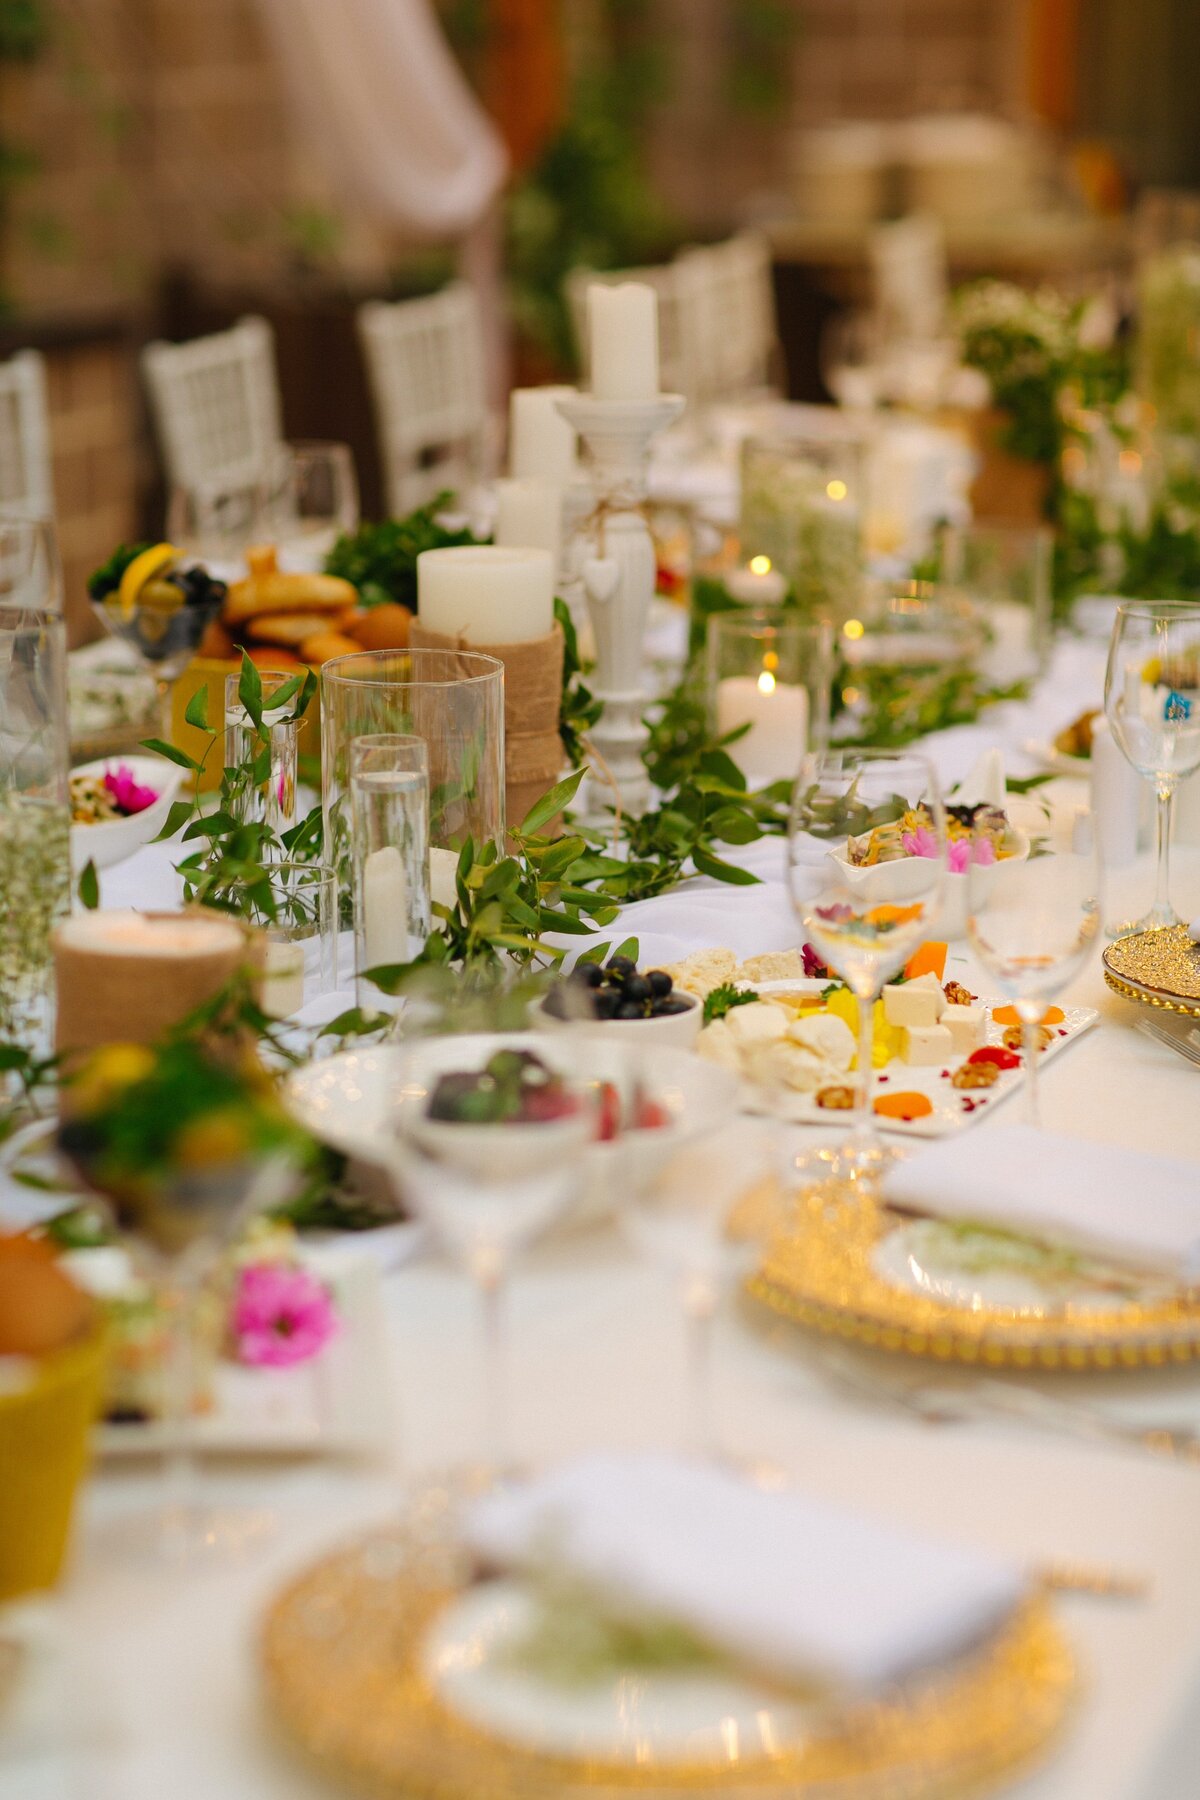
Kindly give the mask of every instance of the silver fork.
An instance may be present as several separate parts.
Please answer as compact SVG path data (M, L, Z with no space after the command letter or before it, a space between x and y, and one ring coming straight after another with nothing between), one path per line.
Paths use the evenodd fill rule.
M1064 1400L993 1377L980 1377L963 1386L913 1377L905 1370L869 1369L836 1346L822 1344L817 1351L817 1361L836 1386L868 1398L890 1400L929 1423L949 1423L991 1418L1009 1418L1087 1441L1113 1443L1132 1450L1200 1465L1200 1432L1180 1427L1126 1424L1085 1405Z
M1137 1024L1137 1029L1155 1041L1173 1050L1196 1066L1200 1066L1200 1045L1195 1042L1196 1032L1189 1032L1186 1037L1182 1037L1148 1019L1140 1019Z

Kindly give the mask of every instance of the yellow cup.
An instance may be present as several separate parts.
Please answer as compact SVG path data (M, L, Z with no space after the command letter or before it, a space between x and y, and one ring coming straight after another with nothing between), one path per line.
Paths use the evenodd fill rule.
M200 792L215 791L220 785L224 762L223 739L226 677L241 670L241 661L196 657L180 676L172 691L172 743L197 760L202 759L211 742L207 734L188 724L185 712L196 692L203 687L207 690L207 719L218 730L218 740L211 750L198 784ZM298 744L300 756L320 757L319 700L315 695L300 727Z
M21 1390L0 1395L0 1601L28 1591L54 1585L65 1556L75 1495L87 1462L89 1436L101 1404L105 1359L105 1336L98 1324L85 1340L42 1359L33 1381Z

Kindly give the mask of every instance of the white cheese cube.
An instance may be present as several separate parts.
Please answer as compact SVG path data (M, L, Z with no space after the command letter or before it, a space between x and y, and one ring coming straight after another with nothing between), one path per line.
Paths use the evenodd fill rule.
M897 1027L924 1027L936 1025L945 1007L945 998L940 984L932 973L904 983L885 986L882 994L887 1024Z
M792 1014L783 1007L769 1001L755 1001L744 1005L731 1008L725 1017L731 1035L740 1044L745 1045L754 1042L771 1041L783 1038L792 1019Z
M944 1065L953 1055L953 1042L950 1031L942 1023L925 1026L908 1026L904 1033L900 1058L909 1066L920 1067Z
M965 1005L949 1004L943 1011L940 1024L950 1031L954 1055L964 1056L983 1046L987 1038L987 1008L980 1004Z

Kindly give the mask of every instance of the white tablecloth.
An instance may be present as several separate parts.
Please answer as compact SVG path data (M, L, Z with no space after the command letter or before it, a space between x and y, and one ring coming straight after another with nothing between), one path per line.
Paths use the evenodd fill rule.
M733 1454L772 1460L819 1493L1014 1554L1030 1562L1085 1561L1148 1577L1152 1592L1142 1602L1064 1599L1061 1610L1078 1652L1084 1681L1073 1721L1051 1763L1010 1790L1016 1800L1187 1800L1200 1792L1200 1470L996 1423L935 1427L832 1395L807 1354L803 1338L731 1304L717 1326L718 1403L724 1443ZM219 1492L274 1509L275 1536L240 1570L174 1582L133 1570L119 1547L120 1528L154 1494L153 1470L103 1468L87 1489L71 1578L49 1610L65 1651L57 1669L62 1699L55 1752L0 1767L1 1800L317 1800L323 1789L274 1743L261 1714L255 1671L255 1624L274 1589L316 1550L397 1505L405 1480L479 1451L477 1318L464 1280L432 1252L385 1277L391 1356L377 1378L394 1389L396 1432L373 1465L224 1466L212 1478ZM671 1281L639 1261L610 1228L547 1241L527 1257L512 1291L513 1437L518 1455L545 1459L599 1446L672 1445L679 1436L683 1389L682 1334ZM1134 1030L1135 1010L1107 992L1096 962L1077 981L1067 998L1100 1008L1103 1022L1044 1072L1044 1122L1062 1132L1196 1158L1200 1184L1200 1074ZM746 953L796 942L775 840L745 853L765 886L731 890L703 880L630 910L621 927L636 930L650 959L720 942ZM948 779L964 771L981 741L1019 742L1060 725L1090 698L1096 653L1068 646L1036 702L943 737L933 747ZM1125 1415L1200 1421L1200 1376L1184 1372L1147 1378L1066 1382ZM157 849L104 875L105 903L161 904L174 896L168 861ZM1200 854L1188 848L1177 857L1176 902L1200 914ZM1130 907L1149 898L1146 858L1116 879L1114 898ZM761 1148L761 1126L745 1121L748 1168ZM949 972L973 981L970 960L955 946ZM975 1127L980 1155L987 1155L990 1120Z

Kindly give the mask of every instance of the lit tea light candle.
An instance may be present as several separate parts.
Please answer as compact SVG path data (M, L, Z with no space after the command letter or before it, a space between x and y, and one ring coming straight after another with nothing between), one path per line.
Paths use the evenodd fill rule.
M599 400L633 403L657 399L659 390L658 305L655 289L642 283L592 284L587 291L592 396Z
M363 866L361 903L363 915L362 936L366 968L376 968L408 961L409 952L408 915L408 890L402 853L395 845L386 845L367 856Z
M562 513L562 488L541 478L499 480L496 484L497 516L493 535L495 545L502 547L532 547L548 550L556 570L559 563Z
M716 688L717 731L723 735L747 724L751 729L731 747L731 754L751 781L770 781L794 777L806 749L808 725L808 697L804 686L779 682L771 666L772 654L767 652L759 675L723 678Z
M427 630L471 644L505 644L530 641L546 636L553 628L554 560L549 550L542 548L484 545L449 547L424 551L417 556L418 617Z
M560 487L567 485L577 476L579 464L577 433L558 410L558 401L576 395L577 389L564 385L513 390L510 399L509 472L513 478L546 481Z
M747 567L731 571L725 578L725 588L730 597L746 605L770 606L780 604L786 596L787 584L783 575L773 567L769 557L763 555L752 557Z

